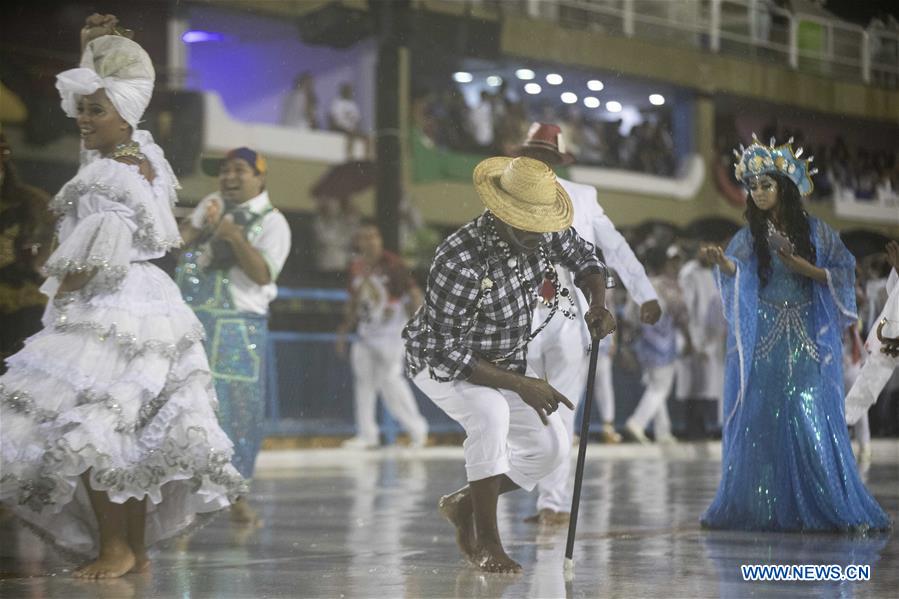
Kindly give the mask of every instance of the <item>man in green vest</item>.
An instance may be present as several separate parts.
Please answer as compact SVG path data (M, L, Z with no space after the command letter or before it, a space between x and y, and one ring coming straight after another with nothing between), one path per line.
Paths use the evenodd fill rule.
M219 176L219 191L204 198L180 227L184 243L176 278L185 300L195 311L206 331L206 347L218 397L220 422L235 446L233 464L246 479L252 478L256 456L261 446L265 413L265 363L268 327L268 305L277 295L276 280L290 251L291 232L285 216L272 206L265 184L267 168L265 159L252 149L241 147L228 152L224 158L203 160L203 168L207 174ZM233 505L232 516L236 522L255 523L259 519L242 497Z

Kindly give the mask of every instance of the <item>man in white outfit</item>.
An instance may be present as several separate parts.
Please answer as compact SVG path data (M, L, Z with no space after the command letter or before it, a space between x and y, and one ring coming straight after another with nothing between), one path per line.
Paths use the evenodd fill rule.
M559 177L559 182L571 198L574 210L573 227L581 237L592 243L601 250L606 264L616 271L635 302L640 305L641 322L652 324L660 319L661 313L656 294L642 266L627 243L598 203L596 189L591 186L575 183ZM545 331L530 343L527 366L548 382L575 405L575 411L559 411L570 441L573 439L574 424L577 407L584 393L589 362L590 335L582 319L557 318L552 320ZM557 469L539 482L538 514L527 521L562 522L567 521L571 500L571 491L569 486L570 460L565 460ZM560 128L555 124L533 123L527 137L515 154L540 160L552 168L572 163L575 158L566 151ZM597 382L595 393L602 413L604 439L610 441L621 440L614 429L614 397L608 391L610 387L611 360L606 350L606 368L596 372L606 380ZM559 269L560 285L573 290L574 311L583 315L587 306L586 298L572 282L572 275L568 270ZM533 321L539 324L545 320L547 308L538 302Z
M346 336L355 325L358 337L349 354L354 378L354 397L357 434L342 445L349 448L376 448L379 444L379 429L376 419L377 396L379 392L387 408L409 434L411 447L423 447L427 441L428 425L420 412L409 383L403 375L404 347L402 341L402 331L409 317L422 304L422 293L400 257L384 249L381 233L373 223L364 223L356 232L355 243L358 256L351 264L349 270L349 299L344 321L338 329L337 355L346 355Z
M846 398L845 416L847 424L854 425L867 414L868 409L872 406L899 366L899 243L892 241L886 247L889 262L892 268L887 284L888 298L883 309L874 323L864 346L869 354Z
M727 326L719 293L711 266L704 258L697 257L686 262L678 274L678 285L682 293L688 319L688 327L694 352L679 358L676 365L675 394L678 400L687 402L687 432L689 437L703 438L712 433L712 426L706 423L706 407L710 401L716 406L717 428L721 425L721 410L724 381L724 366Z

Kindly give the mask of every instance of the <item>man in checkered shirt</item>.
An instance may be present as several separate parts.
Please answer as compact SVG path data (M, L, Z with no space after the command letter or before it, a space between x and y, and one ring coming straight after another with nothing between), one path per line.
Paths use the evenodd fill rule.
M440 499L440 512L456 527L457 541L464 555L482 570L494 572L517 572L522 567L505 553L498 532L496 513L498 495L519 488L530 490L568 456L568 436L556 410L560 404L571 410L574 404L526 368L526 345L543 327L531 327L536 301L550 305L549 318L577 317L570 311L572 291L560 287L553 264L560 264L575 274L575 282L591 300L585 319L592 336L599 339L614 330L615 320L604 307L605 267L595 255L595 248L570 228L573 210L570 198L547 165L532 159L495 157L481 162L474 171L474 185L488 210L445 240L438 250L430 271L426 300L404 329L407 369L415 384L467 432L464 447L468 486Z

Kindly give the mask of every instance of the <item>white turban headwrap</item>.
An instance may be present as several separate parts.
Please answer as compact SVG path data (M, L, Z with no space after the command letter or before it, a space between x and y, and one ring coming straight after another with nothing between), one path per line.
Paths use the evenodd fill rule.
M91 94L102 88L120 116L135 130L152 97L155 73L150 57L136 42L120 36L107 35L92 40L87 46L82 57L80 68L67 70L57 75L56 85L62 100L62 108L69 117L76 118L78 97Z

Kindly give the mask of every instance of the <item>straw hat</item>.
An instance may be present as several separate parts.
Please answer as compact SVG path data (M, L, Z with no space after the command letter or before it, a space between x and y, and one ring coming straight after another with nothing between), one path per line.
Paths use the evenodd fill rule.
M573 219L573 207L570 197L558 182L552 170L543 162L525 157L492 157L481 162L474 168L473 181L476 189L484 204L494 215L505 223L519 229L532 232L545 233L561 231L571 226Z

